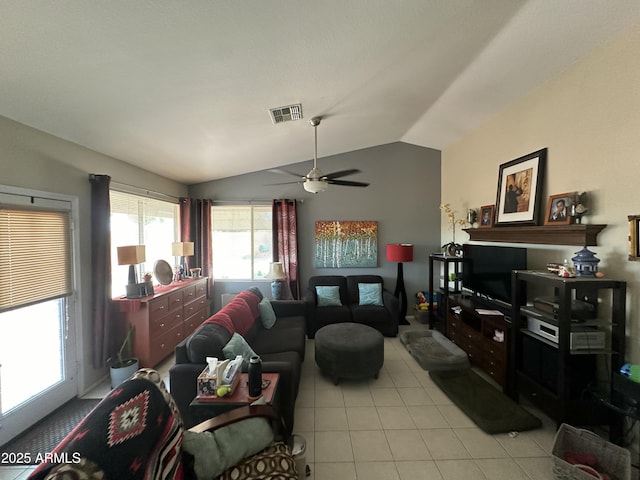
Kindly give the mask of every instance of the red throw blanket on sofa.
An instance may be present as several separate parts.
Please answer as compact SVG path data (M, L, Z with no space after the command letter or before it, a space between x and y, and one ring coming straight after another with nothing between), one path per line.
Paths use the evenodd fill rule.
M249 290L245 290L237 295L226 305L219 311L206 320L206 323L216 323L222 325L231 333L236 332L244 337L254 323L260 316L258 306L260 299L257 295Z

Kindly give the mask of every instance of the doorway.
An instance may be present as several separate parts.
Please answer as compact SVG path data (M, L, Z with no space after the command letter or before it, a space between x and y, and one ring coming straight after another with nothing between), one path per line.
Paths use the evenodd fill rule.
M77 395L78 389L76 326L77 327L77 294L74 286L78 262L73 260L77 251L76 226L77 199L69 197L0 186L0 445L4 444Z

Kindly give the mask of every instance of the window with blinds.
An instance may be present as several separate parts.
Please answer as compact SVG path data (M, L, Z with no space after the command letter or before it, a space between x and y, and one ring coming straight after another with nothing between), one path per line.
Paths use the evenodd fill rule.
M212 238L213 260L213 277L219 279L250 280L264 278L269 270L269 265L272 260L272 207L268 205L231 205L212 207Z
M136 266L139 279L146 272L152 272L155 262L160 259L173 263L171 243L178 240L179 226L179 208L178 204L114 190L110 190L111 218L112 292L114 296L123 294L128 280L128 266L118 266L117 257L117 247L131 245L144 245L146 262Z
M16 207L8 208L0 207L0 312L70 295L72 291L72 276L70 212Z

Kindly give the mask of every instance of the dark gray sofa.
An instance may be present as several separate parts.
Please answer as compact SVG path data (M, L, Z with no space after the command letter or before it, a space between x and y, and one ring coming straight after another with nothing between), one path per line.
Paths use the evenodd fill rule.
M324 326L335 323L352 322L364 324L375 328L386 336L392 337L398 334L399 301L390 291L385 289L382 277L377 275L355 275L347 276L326 275L310 277L308 287L304 295L304 300L307 306L307 325L306 329L308 338L314 338L316 331ZM359 283L382 283L382 294L383 306L367 305L359 305ZM316 286L339 286L341 306L330 306L318 307Z
M202 324L194 333L175 348L176 363L170 370L170 389L179 409L186 427L190 428L198 420L192 418L188 406L197 394L197 377L205 367L207 356L225 359L222 350L232 336L234 331L240 333L251 347L261 357L263 373L280 373L277 398L275 406L283 416L290 434L293 427L295 401L297 397L302 365L305 355L305 316L306 308L304 302L287 300L279 301L272 300L271 304L276 315L276 323L270 330L264 327L257 311L257 304L263 297L258 287L253 287L241 293L228 304ZM248 299L253 311L251 320L234 308L235 301L242 296ZM242 333L248 327L248 331Z

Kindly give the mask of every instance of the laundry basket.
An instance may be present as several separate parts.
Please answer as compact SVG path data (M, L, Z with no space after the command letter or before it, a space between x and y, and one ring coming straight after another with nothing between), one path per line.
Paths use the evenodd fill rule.
M552 453L553 472L555 480L594 480L598 478L597 473L584 471L575 465L565 461L565 454L569 453L574 455L589 454L595 456L597 472L606 473L613 480L631 480L631 469L630 452L603 439L591 431L576 428L566 424L562 424L556 433Z

